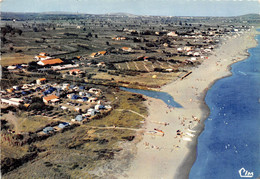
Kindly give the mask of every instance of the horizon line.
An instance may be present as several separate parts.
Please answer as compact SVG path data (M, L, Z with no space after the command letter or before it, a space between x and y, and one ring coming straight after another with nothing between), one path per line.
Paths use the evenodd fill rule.
M130 16L128 15L137 16L141 16L160 17L236 17L250 15L259 15L260 17L260 13L250 13L238 15L224 16L220 16L204 15L206 16L200 15L171 15L173 16L167 15L141 15L124 12L115 12L99 14L93 13L74 12L58 11L53 11L35 12L22 12L6 11L2 11L0 14L5 13L24 14L28 13L37 14L45 14L62 15L112 15L123 14L117 16Z

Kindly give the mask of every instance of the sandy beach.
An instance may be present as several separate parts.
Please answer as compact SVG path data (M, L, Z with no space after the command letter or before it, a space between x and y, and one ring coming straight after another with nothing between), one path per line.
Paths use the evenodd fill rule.
M157 99L149 98L146 102L149 111L149 115L145 122L144 129L144 134L142 140L137 145L137 153L135 158L132 163L130 168L127 172L127 178L143 179L162 178L166 179L175 178L188 178L189 172L196 158L196 151L197 139L204 127L203 122L209 114L209 110L204 100L206 93L214 83L218 79L231 75L230 69L230 65L236 62L244 59L248 56L247 49L256 46L255 36L256 32L253 28L250 32L245 32L242 34L224 38L221 45L213 51L211 56L200 65L192 69L192 73L182 80L180 79L162 87L161 91L166 92L173 96L175 101L179 103L184 108L173 108L169 109L163 101ZM157 129L159 135L150 134L149 131L153 131Z

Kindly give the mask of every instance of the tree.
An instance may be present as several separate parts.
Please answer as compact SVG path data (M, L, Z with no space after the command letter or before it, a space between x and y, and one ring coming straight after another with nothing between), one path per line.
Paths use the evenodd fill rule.
M19 36L21 36L23 32L21 29L17 29L17 32Z
M90 32L85 36L88 37L92 37L92 33Z
M38 30L35 26L33 29L34 32L38 32Z

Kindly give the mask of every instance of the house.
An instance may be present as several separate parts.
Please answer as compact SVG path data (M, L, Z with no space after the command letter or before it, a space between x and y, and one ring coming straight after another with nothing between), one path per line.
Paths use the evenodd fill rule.
M47 104L50 102L55 102L59 101L59 97L55 95L48 95L50 96L43 97L43 101L46 105Z
M200 56L200 53L199 52L195 52L194 51L193 56L198 57Z
M19 86L13 86L13 89L16 90L20 90L22 88Z
M179 52L182 52L184 50L181 48L177 48L178 53Z
M102 55L106 55L107 53L107 51L99 51L98 54Z
M12 93L14 90L14 88L9 88L11 89L7 89L5 90L9 93Z
M60 64L64 62L59 58L55 59L42 60L38 62L37 63L37 64L43 66L49 65Z
M104 62L99 62L97 65L97 67L105 67L106 66Z
M97 101L97 98L92 98L94 97L90 98L89 97L88 102L90 102L91 103Z
M93 53L89 56L93 58L98 56L100 54L93 52L95 53Z
M120 40L126 40L126 37L114 37L111 39L119 41Z
M11 98L9 99L1 98L1 102L4 103L8 104L9 105L18 106L22 103L19 103L23 101L23 100L19 98Z
M174 31L167 33L167 36L174 37L178 36L179 35L175 33L177 32L172 32Z
M34 59L39 60L44 60L51 59L53 57L42 55L38 55L34 57Z
M95 104L95 110L106 109L103 105L101 105L97 104L96 106Z
M187 53L188 52L192 50L192 47L190 46L185 46L184 49Z
M89 92L92 93L96 94L101 93L101 90L96 88L91 88L90 87Z
M36 83L39 85L46 83L47 79L46 81L46 78L40 78L36 80Z
M189 51L185 54L188 56L192 56L193 54L193 52L191 51Z
M132 48L128 47L123 47L121 48L123 51L130 52L132 51Z
M8 66L7 69L10 70L14 70L18 67L15 65L11 66Z
M69 74L72 75L76 75L81 73L82 71L79 69L73 69L69 71Z
M190 58L188 61L193 62L194 62L198 59L195 57Z
M72 93L71 94L67 94L67 96L69 99L73 99L71 98L76 94Z
M97 113L99 113L99 111L95 109L91 108L89 109L88 110L87 115L92 116L93 116Z
M47 127L43 129L43 132L46 134L53 132L54 132L54 128L52 127Z
M63 106L61 106L61 109L65 110L69 109L67 107Z
M69 64L65 65L61 65L53 66L50 68L53 70L60 70L72 68L76 68L79 67L79 64L73 64L75 65Z

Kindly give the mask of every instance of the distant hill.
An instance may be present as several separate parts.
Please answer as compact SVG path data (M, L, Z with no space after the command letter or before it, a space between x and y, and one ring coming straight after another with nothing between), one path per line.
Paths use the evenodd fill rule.
M248 19L259 19L260 18L260 14L247 14L245 15L238 16L241 18Z
M29 12L31 13L21 12L2 12L1 15L2 20L11 20L15 19L19 21L20 20L48 20L65 19L63 20L70 19L83 19L87 17L100 16L122 17L128 17L132 18L139 17L139 15L135 15L133 14L120 12L116 13L98 14L77 13L59 11L55 11L51 12L45 12L37 13ZM226 17L227 18L239 18L240 20L244 20L250 22L256 23L260 22L260 14L248 14L244 15L231 17ZM184 18L188 18L190 17L186 17ZM224 18L226 18L225 17L221 17Z
M131 17L136 17L139 15L136 15L128 13L119 12L117 13L108 13L104 15L114 16L118 16Z

